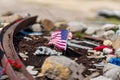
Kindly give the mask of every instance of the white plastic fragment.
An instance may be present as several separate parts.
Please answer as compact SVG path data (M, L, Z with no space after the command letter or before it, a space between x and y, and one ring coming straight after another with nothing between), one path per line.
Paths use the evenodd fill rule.
M28 57L27 55L23 53L19 53L19 55L24 59L22 60L26 60Z
M28 37L24 36L26 37L22 37L27 40L32 40L32 38Z
M28 72L32 75L33 75L33 76L38 74L38 71L32 69L34 69L34 66L27 66L26 68Z

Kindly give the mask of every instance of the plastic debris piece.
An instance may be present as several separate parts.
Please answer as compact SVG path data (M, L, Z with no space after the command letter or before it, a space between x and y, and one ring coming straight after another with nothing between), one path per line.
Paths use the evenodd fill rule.
M33 39L25 36L24 39L28 40L32 40Z
M19 53L19 55L24 59L22 60L26 60L28 57L27 55L23 53Z
M36 55L58 55L59 56L63 53L59 52L58 52L47 47L43 46L39 47L38 48L35 52L35 53L32 54Z
M94 66L99 67L103 67L107 64L104 62L100 62L102 63L94 64L93 63Z
M96 69L95 69L90 68L90 69L87 70L91 71L96 71Z
M114 64L120 66L120 58L111 58L110 61L111 64Z
M34 66L27 66L26 68L28 72L32 75L37 75L38 73L38 71L32 69L34 69Z
M40 32L29 32L21 30L20 32L25 35L42 35L44 33Z

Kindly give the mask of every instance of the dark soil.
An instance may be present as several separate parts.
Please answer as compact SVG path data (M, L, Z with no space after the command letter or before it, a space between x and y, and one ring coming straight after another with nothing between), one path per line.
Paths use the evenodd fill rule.
M47 46L53 49L53 47L47 45L47 44L49 41L45 38L42 36L46 35L50 35L48 34L44 34L41 36L34 36L30 37L29 35L29 37L33 39L31 40L27 40L23 39L23 35L19 34L15 35L14 39L14 43L16 50L16 51L21 52L23 53L28 52L28 54L29 58L25 61L23 61L26 66L28 65L32 65L36 67L40 71L42 65L44 61L47 57L50 57L45 55L37 56L33 55L33 54L37 48L37 47L42 46ZM95 67L91 65L93 60L96 61L93 59L89 59L86 57L87 53L87 50L78 48L68 47L67 48L66 52L63 53L63 55L74 60L76 58L77 58L76 62L79 64L81 63L87 68L83 71L82 75L85 77L87 76L85 75L89 75L92 73L88 71L88 68L95 68ZM96 47L85 43L81 43L80 45L88 46L94 48L92 47ZM47 79L39 78L36 80L42 80L40 79L46 80L44 79L49 80ZM77 38L76 36L76 40L77 39L81 40L82 39ZM95 42L95 43L99 41L93 41L91 42ZM83 38L82 41L83 40L84 40Z

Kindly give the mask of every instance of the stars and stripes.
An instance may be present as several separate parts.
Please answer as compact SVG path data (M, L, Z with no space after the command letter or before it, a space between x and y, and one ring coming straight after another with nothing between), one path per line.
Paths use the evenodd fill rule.
M48 44L52 44L56 46L58 48L62 50L66 50L67 43L68 37L68 35L69 31L67 30L61 30L57 31L53 33L52 34L50 40Z

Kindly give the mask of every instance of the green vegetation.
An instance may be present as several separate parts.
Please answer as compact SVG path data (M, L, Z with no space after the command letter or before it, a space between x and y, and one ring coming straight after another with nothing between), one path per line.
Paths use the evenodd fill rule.
M98 21L107 23L120 24L120 19L119 19L112 17L110 18L90 18L87 20L94 21Z
M85 34L81 32L75 32L75 36L80 38L84 38Z

